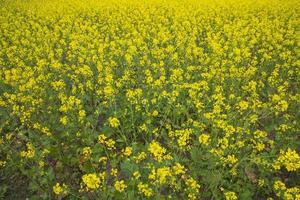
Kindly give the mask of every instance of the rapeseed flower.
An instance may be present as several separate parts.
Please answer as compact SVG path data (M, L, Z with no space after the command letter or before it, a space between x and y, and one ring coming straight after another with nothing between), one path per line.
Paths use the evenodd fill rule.
M122 181L116 181L116 183L114 185L115 189L119 192L123 192L127 187L125 183L124 184L124 180L120 180Z
M86 174L82 176L82 181L84 185L85 187L86 185L87 190L94 190L99 188L101 183L101 179L100 178L96 173L91 173L93 174Z

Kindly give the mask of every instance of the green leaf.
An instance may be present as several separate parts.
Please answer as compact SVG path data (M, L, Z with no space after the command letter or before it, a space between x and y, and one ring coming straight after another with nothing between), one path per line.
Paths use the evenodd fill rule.
M134 172L138 170L138 166L132 163L128 160L124 161L121 165L121 170L123 174L124 172L124 175L129 176L131 176L133 173Z

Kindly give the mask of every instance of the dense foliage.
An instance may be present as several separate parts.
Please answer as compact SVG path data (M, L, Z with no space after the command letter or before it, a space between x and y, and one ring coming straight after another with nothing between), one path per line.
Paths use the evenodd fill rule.
M128 1L114 0L108 1L50 0L6 0L0 2L0 198L7 199L206 199L224 199L228 200L245 199L300 199L300 153L300 89L299 50L299 0L224 0L219 1L205 0L132 0Z

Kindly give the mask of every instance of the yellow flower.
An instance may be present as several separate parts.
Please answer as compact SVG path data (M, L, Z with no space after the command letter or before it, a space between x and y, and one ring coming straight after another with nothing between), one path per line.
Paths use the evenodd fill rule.
M103 91L106 98L110 98L114 93L115 92L113 87L109 85L103 88L105 89Z
M78 116L79 122L82 122L86 115L86 114L85 110L79 110Z
M132 153L132 147L126 147L123 151L123 155L129 157Z
M285 151L281 150L280 153L279 158L278 156L277 162L281 164L283 166L285 166L288 171L295 171L300 168L300 157L298 153L294 150L291 150L289 147L287 151Z
M151 197L153 195L153 191L149 186L148 184L139 183L138 185L138 189L139 193L140 193L147 197Z
M191 177L187 178L186 183L186 184L190 189L198 191L200 188L200 186L194 178Z
M265 183L264 179L259 179L258 181L258 185L259 187L263 187Z
M207 134L201 134L198 139L199 139L199 143L205 146L209 145L210 140L210 136Z
M226 200L237 200L238 199L235 192L227 191L229 192L226 192L224 193L225 197Z
M139 172L140 171L135 171L133 174L133 175L135 179L139 179L141 175Z
M167 179L167 177L168 177L172 176L171 171L169 167L161 167L163 168L158 168L157 171L157 177L159 181L160 184L162 184L166 183Z
M192 130L190 129L185 129L181 130L177 130L174 132L174 136L178 137L177 138L177 142L179 146L181 149L185 149L188 145L190 138L191 133L192 135Z
M63 192L63 188L61 187L59 183L56 183L55 187L54 185L53 188L53 192L57 195L61 194Z
M114 185L115 189L120 192L123 192L127 187L125 183L124 184L124 180L120 180L122 181L116 181L116 183Z
M107 159L108 158L104 156L99 158L99 162L103 162L106 163Z
M239 110L243 110L242 111L247 109L249 105L250 104L246 101L242 101L240 103L239 101L238 107L241 109Z
M117 128L120 124L119 120L118 119L114 117L110 117L108 120L110 126L114 128Z
M101 144L105 144L105 140L108 138L103 134L100 134L98 137L98 142Z
M277 190L285 190L286 188L285 184L282 182L278 180L279 181L275 181L274 184L274 189Z
M97 173L92 173L90 174L86 174L82 176L82 180L87 189L87 190L91 189L93 190L99 188L101 183L100 177L95 174Z
M166 149L160 146L158 142L154 141L152 141L149 146L148 149L150 153L153 153L151 154L155 157L153 158L159 162L161 162L163 159L164 154L166 153Z
M42 168L45 166L45 162L43 161L39 161L39 167ZM1 160L0 162L0 167L1 165Z
M138 102L138 101L142 95L142 89L138 88L139 89L131 89L127 90L126 95L128 101L133 104L137 104Z
M288 108L288 102L284 100L282 100L278 102L276 107L278 111L279 110L283 112L287 110Z
M5 161L1 161L0 159L0 167L5 167L5 166L7 162Z
M106 145L109 150L111 150L115 149L115 141L113 139L109 139L109 140L105 142Z
M83 155L85 159L91 158L90 157L92 153L92 151L91 147L84 147L83 150Z
M258 150L259 151L263 151L265 148L265 144L260 142L254 142L254 148Z
M236 155L231 154L233 155L229 155L224 159L223 159L225 163L229 165L230 166L232 166L237 163L238 159L234 156Z
M58 80L60 81L55 81L51 83L52 86L55 91L59 91L64 89L65 87L65 82L62 80Z
M60 183L55 183L57 184L53 186L53 192L57 195L59 195L63 193L66 194L67 190L67 187L64 183L61 187Z
M194 200L197 199L197 196L199 193L200 186L194 178L190 177L182 176L183 179L185 179L185 183L187 187L185 191L187 191L188 195L188 199Z
M111 171L111 175L116 177L118 173L118 169L114 168L112 168Z
M284 193L284 199L287 200L299 200L300 198L300 188L296 187L291 187L293 188L288 188Z
M156 110L155 109L152 113L153 118L154 117L158 116L158 111Z
M60 122L64 125L67 125L68 121L68 117L66 116L60 118Z
M33 145L31 143L27 143L26 146L27 146L27 150L25 151L21 151L20 156L22 157L29 158L33 158L35 154L35 150L33 149Z
M177 175L182 174L186 173L185 172L185 170L184 165L183 167L180 163L176 163L175 166L173 166L174 173Z
M140 152L138 155L133 157L134 158L136 163L138 163L145 159L147 155L145 152Z

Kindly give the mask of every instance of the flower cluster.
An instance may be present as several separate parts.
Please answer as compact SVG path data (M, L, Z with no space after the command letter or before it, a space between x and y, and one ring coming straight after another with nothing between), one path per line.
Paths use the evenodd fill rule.
M97 173L93 173L91 174L86 174L82 176L82 182L84 187L88 190L94 190L100 187L101 186L101 182L102 182L104 178L104 174L103 173L99 175L95 174Z

